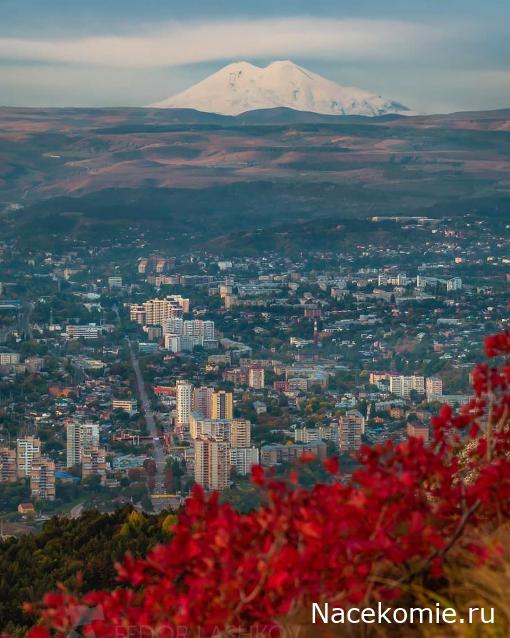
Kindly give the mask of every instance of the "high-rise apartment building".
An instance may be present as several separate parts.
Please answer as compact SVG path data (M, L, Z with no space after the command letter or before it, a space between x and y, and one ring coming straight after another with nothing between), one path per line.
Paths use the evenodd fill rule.
M320 441L322 440L321 432L322 428L307 428L306 426L302 428L298 428L294 430L294 439L296 443L308 443Z
M168 319L163 323L163 333L171 335L183 335L183 330L184 320L180 317L172 317Z
M215 326L214 321L197 319L193 320L187 320L183 322L183 334L190 336L199 337L203 343L203 341L211 341L215 339Z
M207 490L216 490L220 491L229 487L230 460L229 447L227 442L219 441L206 437L202 437L194 440L195 481Z
M33 436L27 436L22 438L17 438L17 472L19 478L29 477L31 472L33 462L41 456L41 440Z
M56 492L55 487L56 482L55 477L55 463L49 458L42 456L33 461L30 474L30 482L31 496L36 499L43 500L54 500Z
M130 319L142 325L159 325L163 326L168 319L182 317L184 313L189 311L189 300L179 295L171 295L164 299L155 299L149 300L140 305L135 303L130 306Z
M78 465L82 462L82 455L84 451L96 449L99 447L99 425L95 423L72 420L67 425L67 467L72 467Z
M392 376L396 376L395 373L383 371L384 372L375 371L371 371L369 378L369 383L372 385L377 385L383 382L388 382Z
M443 395L443 384L442 380L438 377L428 377L426 380L426 396L428 401L432 401L439 398Z
M67 446L66 465L68 467L72 467L81 463L81 423L78 421L70 421L66 427L66 448Z
M304 427L294 429L294 439L296 443L302 443L307 444L322 441L331 441L338 444L339 438L339 429L337 424L332 423L329 425L323 425L316 428Z
M181 307L184 313L188 313L190 309L190 302L189 298L185 298L180 295L172 294L174 295L168 295L166 299L173 303L176 307L177 306Z
M206 418L210 418L211 414L211 403L213 392L213 388L206 386L201 386L193 389L193 398L192 407L193 411L199 413Z
M81 423L78 421L71 421L67 424L66 431L66 444L67 449L66 462L66 467L72 467L78 465L81 461Z
M210 477L210 451L211 439L201 436L194 441L194 474L195 482L207 489L209 489Z
M399 376L390 376L390 392L398 396L409 398L411 391L415 391L419 394L425 394L425 381L424 377L415 375L409 376L399 375Z
M231 420L226 420L206 418L202 417L199 412L192 412L190 419L190 438L195 439L205 436L221 441L230 441L231 426L232 422Z
M235 467L237 473L241 476L246 476L250 474L251 466L259 464L259 450L255 447L243 447L239 448L233 447L230 450L230 462L231 466Z
M200 412L192 411L190 415L189 428L189 433L191 438L195 439L202 435L202 425L204 418Z
M185 380L178 380L176 383L176 425L179 427L188 426L192 409L193 397L193 386Z
M232 393L223 391L213 392L211 399L211 419L233 419L233 398Z
M338 436L339 446L341 451L353 451L358 449L361 445L361 438L365 428L365 419L359 411L355 410L348 410L344 416L339 417L339 429Z
M365 430L366 419L357 409L351 409L346 411L345 415L339 417L339 422L345 423L350 422L357 424L361 429L361 433L364 434Z
M134 304L130 304L130 320L137 323L142 326L146 324L146 311L144 305Z
M248 448L251 444L251 422L246 419L233 419L230 425L230 436L229 438L231 447L236 448Z
M265 388L265 369L261 366L251 366L248 371L248 383L249 387L258 390Z
M99 424L90 422L86 422L81 424L81 445L82 451L89 449L95 449L99 447Z
M85 478L96 475L100 477L102 485L106 480L106 450L103 448L97 448L95 449L85 449L82 453L81 461L82 463L82 478Z
M193 412L190 418L190 435L192 439L200 438L205 436L220 441L225 441L232 447L250 447L251 443L251 422L246 419L222 419L202 418L199 412Z
M214 340L215 330L213 321L193 320L188 320L184 321L179 317L174 317L164 321L163 327L165 348L174 352L191 351L198 346L202 346L206 343Z
M15 482L17 479L17 459L16 450L3 447L0 450L0 482Z
M145 309L146 315L145 323L148 325L162 325L164 321L176 315L175 313L177 308L181 310L179 306L176 307L173 303L166 299L161 300L157 299L147 301L143 304Z
M351 421L339 422L339 447L342 452L353 451L358 450L361 445L361 436L362 434L361 427L358 423Z

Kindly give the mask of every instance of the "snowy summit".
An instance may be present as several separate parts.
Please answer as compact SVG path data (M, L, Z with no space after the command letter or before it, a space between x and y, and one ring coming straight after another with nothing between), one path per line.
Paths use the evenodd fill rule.
M158 108L192 108L200 111L228 115L237 115L247 111L284 107L302 111L334 115L356 115L375 116L393 113L410 114L409 109L399 103L358 88L342 86L289 61L276 61L263 68L259 67L247 62L239 62L230 64L188 89L172 97L151 105Z

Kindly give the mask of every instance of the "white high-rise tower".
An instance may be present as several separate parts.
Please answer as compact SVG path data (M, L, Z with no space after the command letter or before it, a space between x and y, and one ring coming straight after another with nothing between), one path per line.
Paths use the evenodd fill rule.
M188 425L192 409L193 387L191 384L184 380L178 380L176 383L176 425L181 428Z

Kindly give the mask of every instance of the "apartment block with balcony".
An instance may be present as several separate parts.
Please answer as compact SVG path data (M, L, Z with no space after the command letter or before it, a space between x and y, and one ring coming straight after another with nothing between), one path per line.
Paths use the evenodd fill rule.
M54 500L56 495L55 463L50 459L43 456L34 461L30 473L30 488L32 498L40 500Z

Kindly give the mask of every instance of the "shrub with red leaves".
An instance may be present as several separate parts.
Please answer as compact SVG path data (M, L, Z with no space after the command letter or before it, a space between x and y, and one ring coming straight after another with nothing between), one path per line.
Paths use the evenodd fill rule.
M347 485L341 482L337 459L328 459L325 464L333 479L307 490L290 481L274 480L259 467L253 468L253 480L266 494L265 506L243 515L196 486L174 528L170 543L155 548L144 560L127 556L117 571L122 586L112 592L91 592L79 599L63 589L46 595L39 610L40 622L29 637L67 636L78 626L84 635L111 638L130 634L130 628L149 628L160 637L176 635L178 627L187 627L187 636L206 636L223 631L243 631L262 626L267 628L320 600L343 606L397 598L404 584L416 577L438 578L450 553L460 548L482 561L488 556L476 530L488 529L510 519L510 364L510 332L486 338L486 354L503 360L479 365L473 373L474 398L457 415L446 405L432 421L433 435L428 445L416 437L395 446L392 442L360 449L360 467Z

